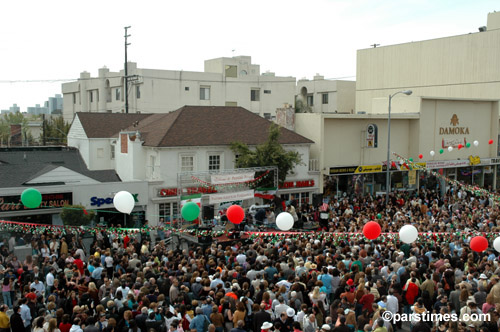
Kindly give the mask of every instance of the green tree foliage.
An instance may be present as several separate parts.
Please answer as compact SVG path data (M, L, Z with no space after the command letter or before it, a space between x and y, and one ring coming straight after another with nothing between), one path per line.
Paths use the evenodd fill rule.
M33 137L29 131L28 122L29 122L28 118L24 117L19 111L15 113L7 113L0 117L0 145L7 145L9 141L11 130L10 126L14 124L20 124L22 128L22 138L25 145L32 145L34 140Z
M53 117L45 120L45 140L47 145L58 145L67 144L67 135L69 131L70 127L70 123L65 123L63 117L59 116L60 117ZM40 142L44 141L43 140L43 132L40 137Z
M67 205L69 206L64 206L63 210L60 215L63 221L64 225L71 226L88 226L95 216L95 212L92 210L87 211L86 215L84 211L85 210L84 206L80 205Z
M253 149L251 149L246 144L239 142L235 142L231 143L231 150L239 157L236 161L236 168L242 168L276 166L278 167L279 182L280 184L284 183L287 175L292 171L294 167L302 163L303 165L300 154L296 151L286 151L279 142L280 132L280 127L276 124L272 123L269 129L269 133L267 141Z

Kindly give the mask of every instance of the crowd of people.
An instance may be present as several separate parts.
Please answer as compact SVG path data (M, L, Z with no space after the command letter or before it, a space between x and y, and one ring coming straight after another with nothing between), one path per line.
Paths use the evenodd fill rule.
M188 249L173 248L151 232L152 237L111 233L104 229L94 235L94 242L89 250L84 250L79 234L13 234L0 244L0 273L3 278L2 295L3 303L0 307L0 331L29 332L139 332L349 332L366 331L383 332L399 330L453 332L498 332L500 325L500 270L498 253L491 248L480 254L469 249L470 232L493 233L500 230L499 207L488 197L477 197L458 188L452 188L443 196L430 190L394 195L386 206L384 197L361 196L332 199L318 206L285 206L283 210L293 210L297 216L296 221L312 222L318 225L318 232L292 237L255 237L250 241L236 240L224 243L215 241L206 247L192 246ZM384 232L398 232L403 225L412 224L422 232L464 233L463 237L446 238L403 244L395 239L370 241L358 236L333 242L326 232L348 233L360 232L367 221L377 221ZM21 260L16 257L14 247L24 243L31 243L32 253ZM387 314L411 314L407 321L389 320ZM424 319L431 314L451 315L458 319ZM274 211L266 207L263 221ZM166 231L161 238L169 238Z

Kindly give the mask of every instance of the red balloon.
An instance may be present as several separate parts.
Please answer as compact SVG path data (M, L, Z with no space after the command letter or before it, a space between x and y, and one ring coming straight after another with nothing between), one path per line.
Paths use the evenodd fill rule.
M367 223L366 223L363 228L363 233L365 237L371 240L373 240L377 238L381 233L381 229L380 225L376 222L375 221L371 221Z
M419 154L419 159L422 159L423 158L423 154Z
M458 144L458 148L459 150L464 147L463 146L462 144Z
M488 142L490 145L493 144L493 139L490 139Z
M481 236L477 236L473 238L472 237L470 244L470 248L474 251L478 252L482 252L486 250L488 247L488 241L485 237Z
M226 214L229 220L230 221L234 224L240 224L243 220L245 216L245 213L242 207L238 205L231 205L227 210Z

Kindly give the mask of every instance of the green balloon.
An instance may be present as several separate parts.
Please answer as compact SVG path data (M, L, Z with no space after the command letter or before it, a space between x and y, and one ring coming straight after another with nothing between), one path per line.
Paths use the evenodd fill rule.
M37 189L33 188L28 188L23 191L21 195L21 201L24 205L25 206L29 208L38 208L40 205L42 201L42 196L40 192Z
M442 150L441 148L439 151L440 154L443 154L444 152L443 148Z
M382 216L379 212L377 215L377 219L381 219Z
M409 161L412 162L413 162L413 158L409 158Z
M199 217L200 210L199 206L196 203L192 202L188 202L182 207L181 212L181 214L183 218L187 221L192 221Z
M469 149L471 145L468 141L466 144L467 149L468 147Z

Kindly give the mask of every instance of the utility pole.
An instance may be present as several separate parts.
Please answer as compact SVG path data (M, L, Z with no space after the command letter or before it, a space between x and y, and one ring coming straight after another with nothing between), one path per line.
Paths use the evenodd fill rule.
M128 96L128 69L127 50L127 46L131 44L127 42L127 38L131 36L132 35L127 34L127 30L132 27L130 26L126 26L128 27L124 27L125 31L125 37L124 35L125 41L125 64L124 66L125 76L124 78L125 88L124 94L125 92L125 113L129 113Z
M45 118L45 114L42 114L42 143L44 147L46 144L46 135Z

